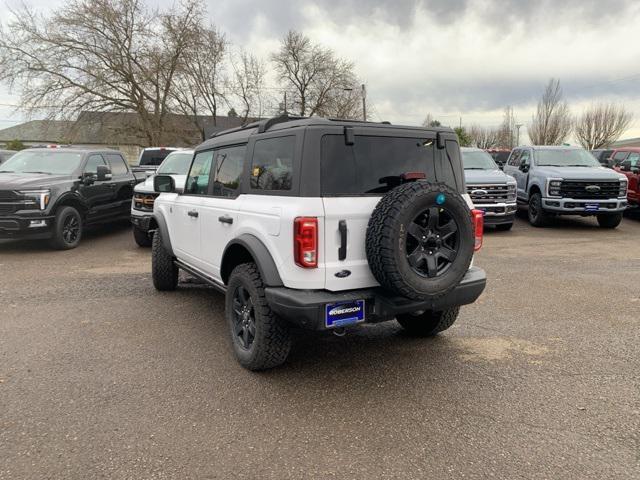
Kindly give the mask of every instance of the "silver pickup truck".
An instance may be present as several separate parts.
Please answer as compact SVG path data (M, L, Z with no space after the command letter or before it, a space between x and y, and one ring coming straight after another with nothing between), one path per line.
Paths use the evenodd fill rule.
M470 196L475 208L484 211L484 225L494 225L498 230L511 230L517 208L516 197L516 182L514 178L502 172L490 154L479 148L461 148L467 192Z
M529 222L534 226L541 227L546 225L551 217L558 215L596 216L599 224L603 228L616 228L622 220L622 215L627 206L627 180L625 176L613 170L602 167L592 154L581 148L568 146L529 146L514 148L504 168L504 172L516 178L518 203L527 205Z

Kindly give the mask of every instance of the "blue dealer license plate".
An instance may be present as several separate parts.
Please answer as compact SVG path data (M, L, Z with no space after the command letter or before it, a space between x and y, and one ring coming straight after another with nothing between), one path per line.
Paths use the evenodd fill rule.
M365 300L355 300L357 301L343 302L325 305L325 324L327 328L341 327L363 322L365 318Z

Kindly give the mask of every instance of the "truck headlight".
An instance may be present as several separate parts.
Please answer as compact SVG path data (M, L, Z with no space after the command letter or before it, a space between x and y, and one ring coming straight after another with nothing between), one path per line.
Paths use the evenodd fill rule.
M24 204L24 209L45 210L49 203L51 191L47 189L45 190L25 190L17 192L22 195Z
M515 183L510 183L508 184L507 185L507 199L508 201L512 201L516 200L516 196L517 184Z
M627 197L628 180L626 179L620 179L620 184L619 197Z
M562 180L550 180L548 186L548 192L549 196L560 196L561 192Z

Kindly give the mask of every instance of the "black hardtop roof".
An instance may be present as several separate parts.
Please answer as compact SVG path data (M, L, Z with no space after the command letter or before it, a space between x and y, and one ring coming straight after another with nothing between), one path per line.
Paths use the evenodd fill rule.
M453 133L454 131L448 127L428 127L397 125L393 125L388 122L368 122L356 120L336 119L315 116L309 117L298 117L286 115L253 122L241 127L230 129L215 133L212 137L197 147L199 149L206 148L221 143L228 143L241 142L246 140L251 136L255 134L298 128L315 127L360 127L401 130L409 130L419 132L429 131L430 132L440 132Z

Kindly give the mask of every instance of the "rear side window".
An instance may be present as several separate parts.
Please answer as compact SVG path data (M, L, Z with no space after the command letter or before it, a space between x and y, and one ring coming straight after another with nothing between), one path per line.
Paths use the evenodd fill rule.
M640 160L639 162L640 157L640 153L631 153L627 159L626 162L628 162L630 167L634 168L640 165Z
M243 169L246 150L246 145L219 149L215 153L215 174L213 188L213 196L235 197L239 188Z
M291 190L292 186L293 170L293 161L295 153L296 136L287 136L265 139L256 141L255 144L251 168L251 188L262 190Z
M200 195L206 195L208 190L209 181L212 164L214 153L211 149L208 151L198 152L193 161L185 186L185 194Z
M434 154L434 143L433 139L374 136L355 136L354 145L346 145L344 135L324 135L321 144L321 176L322 194L327 195L355 195L384 193L402 182L400 176L404 173L424 173L427 179L435 179Z
M129 172L126 164L124 160L120 155L114 154L106 154L105 156L110 166L113 175L123 175Z

